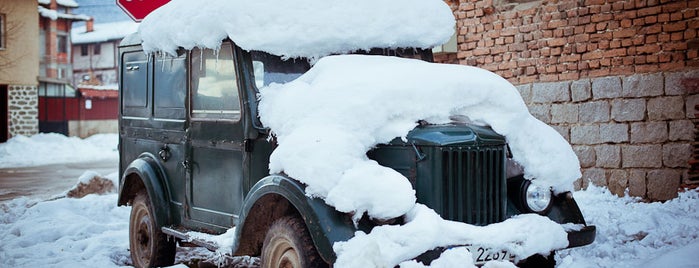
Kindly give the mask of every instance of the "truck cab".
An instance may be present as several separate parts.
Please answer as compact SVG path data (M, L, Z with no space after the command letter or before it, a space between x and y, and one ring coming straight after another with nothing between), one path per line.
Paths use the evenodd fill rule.
M173 263L176 246L200 245L215 250L215 245L191 237L190 232L218 235L234 229L234 240L230 255L261 256L262 267L315 267L332 266L336 258L332 244L352 238L357 230L369 231L375 226L400 223L400 218L382 222L364 217L356 224L351 215L337 211L322 200L305 195L305 184L284 174L270 174L268 163L277 141L260 121L257 108L259 89L272 83L286 83L300 76L312 67L307 59L287 59L261 51L247 51L226 39L218 50L195 48L177 50L177 55L144 53L138 33L122 40L119 49L119 88L120 98L119 121L120 180L118 205L132 205L129 231L131 256L135 267L167 266ZM486 126L475 125L455 119L452 123L437 125L422 123L403 140L398 139L369 151L368 157L399 172L409 179L416 192L417 201L430 207L446 219L487 226L521 213L539 213L556 222L585 225L583 229L568 232L569 247L586 245L594 241L595 227L587 226L570 192L554 196L549 189L537 190L512 166L505 138ZM431 61L431 51L419 49L373 49L356 53L416 58ZM533 256L519 265L553 265L553 257ZM437 248L418 257L428 263L443 250ZM542 191L544 200L528 200Z

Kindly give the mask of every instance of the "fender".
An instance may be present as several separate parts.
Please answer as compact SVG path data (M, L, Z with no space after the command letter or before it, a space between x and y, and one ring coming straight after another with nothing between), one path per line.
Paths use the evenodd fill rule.
M254 185L245 199L241 215L241 219L235 231L237 239L235 241L233 246L234 252L239 251L240 241L251 236L246 230L245 226L248 221L247 217L256 212L251 210L255 204L263 198L272 195L277 195L282 197L290 203L298 212L304 221L315 245L321 257L328 263L334 263L336 256L331 246L336 242L348 240L354 236L355 231L357 231L348 215L337 211L332 207L328 205L321 199L308 197L305 193L305 186L297 181L282 175L271 175L260 180ZM251 225L257 224L250 222Z
M138 189L133 189L133 186L140 182L134 181L139 179L143 186L153 206L153 212L155 215L155 224L160 227L165 226L171 222L171 216L169 204L168 188L164 178L164 173L153 155L149 153L143 153L126 168L120 180L118 203L119 206L126 205L133 197L136 193ZM135 175L139 178L134 179L131 175Z

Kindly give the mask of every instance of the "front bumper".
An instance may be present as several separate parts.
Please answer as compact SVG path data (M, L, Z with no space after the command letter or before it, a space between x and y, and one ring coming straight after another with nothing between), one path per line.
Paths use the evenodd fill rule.
M569 242L567 249L568 248L578 247L588 245L595 241L596 233L596 227L592 225L588 226L585 226L579 230L575 230L567 231L567 238ZM441 254L448 249L458 246L452 246L448 247L440 247L427 251L414 259L426 265L428 265L434 260L440 257Z
M596 233L596 228L593 224L589 226L586 226L579 230L575 231L568 231L568 239L569 243L568 248L577 247L586 245L590 244L595 241Z

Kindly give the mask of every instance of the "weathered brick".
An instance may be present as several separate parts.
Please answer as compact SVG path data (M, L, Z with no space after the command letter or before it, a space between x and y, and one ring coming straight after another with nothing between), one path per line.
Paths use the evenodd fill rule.
M523 84L525 85L520 85L516 86L516 87L525 103L530 103L531 101L531 84Z
M611 193L621 197L624 196L629 183L628 178L628 172L624 170L614 169L616 170L611 170L607 171L608 183L608 187Z
M615 145L602 144L594 147L595 151L596 159L596 167L611 168L616 168L620 167L621 162L620 147L621 146Z
M647 195L649 199L654 200L669 200L677 197L681 179L681 172L676 170L668 169L663 169L659 170L652 170L647 173Z
M582 187L585 188L591 183L598 186L606 186L607 184L605 170L600 168L587 168L589 169L584 169L582 173Z
M579 122L584 123L605 122L609 121L610 117L610 104L606 101L594 101L592 102L586 102L580 104L579 118Z
M578 122L578 115L579 113L577 104L572 104L566 103L568 104L553 104L551 107L551 123L574 123Z
M629 195L639 197L646 197L646 172L641 169L629 169L628 172L629 177L628 178L629 191Z
M693 93L697 93L699 90L696 83L699 83L699 69L695 69L683 72L665 73L665 95L680 95L690 93L690 91L695 91Z
M688 120L679 120L675 121L669 121L669 130L668 139L671 141L690 141L694 140L694 132L695 126L692 121Z
M599 125L601 142L621 143L629 141L629 136L628 132L629 128L627 124L621 123L608 123Z
M552 125L551 127L559 133L566 141L570 142L570 128L569 126L561 125Z
M594 99L616 98L621 97L622 89L621 81L619 77L603 77L599 78L592 79L592 95Z
M627 77L623 79L622 86L623 84L622 95L624 97L636 97L655 96L659 96L663 94L664 90L663 85L664 80L661 72L656 74L638 74Z
M571 126L571 144L596 144L600 143L600 134L598 125L583 125L579 126Z
M530 105L528 106L530 114L531 114L536 118L543 122L548 124L551 123L551 115L550 111L551 109L551 105L545 104L533 104L535 105Z
M627 168L631 167L652 168L658 168L662 166L662 146L658 144L656 145L632 145L622 146L622 167Z
M570 82L551 82L549 83L536 83L532 85L532 102L537 103L544 103L563 102L570 101Z
M668 136L667 123L663 121L660 122L645 122L631 123L630 140L631 143L660 143L668 141Z
M681 119L685 119L683 103L684 105L684 101L681 96L672 96L670 97L658 97L648 100L647 108L648 110L648 118L651 120L662 120Z
M665 167L676 168L685 168L689 167L688 162L691 157L692 151L692 147L690 143L669 143L663 145L663 163Z
M595 166L597 159L596 161L596 156L595 151L593 147L584 145L579 145L581 146L573 146L573 149L577 156L580 162L581 167L583 168L587 168Z
M645 115L646 109L646 103L645 99L616 99L612 101L611 115L612 119L619 122L632 121L638 121L643 120Z

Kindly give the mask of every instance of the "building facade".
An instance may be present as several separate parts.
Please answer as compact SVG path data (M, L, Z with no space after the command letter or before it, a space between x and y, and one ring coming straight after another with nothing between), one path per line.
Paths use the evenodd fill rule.
M36 1L17 0L0 0L0 142L4 142L10 137L18 135L32 135L38 132L38 114L37 107L38 99L37 92L39 68L39 45L37 41L39 34L39 18Z
M77 98L77 92L72 85L72 43L70 34L73 22L80 21L88 21L90 17L83 15L73 14L73 9L78 7L77 3L72 0L38 0L39 24L39 79L38 92L39 98L52 98L68 106L67 98ZM56 120L45 120L39 117L39 132L52 132L68 134L68 125L66 120L61 120L63 113L50 117ZM46 114L45 106L39 105L37 110L41 114Z
M581 162L584 177L575 185L580 188L592 183L605 186L618 195L628 194L652 200L666 200L675 197L681 187L699 183L688 171L695 137L695 107L699 102L699 1L617 0L455 0L447 2L453 9L457 22L456 33L457 49L456 53L440 53L435 56L436 61L476 66L495 72L516 85L533 115L553 127L571 143Z
M104 23L94 23L91 19L83 26L79 26L74 28L71 33L73 48L73 85L79 85L83 84L90 85L104 86L113 85L116 87L118 80L117 74L118 56L118 43L127 35L137 31L138 24L132 21L124 21Z

